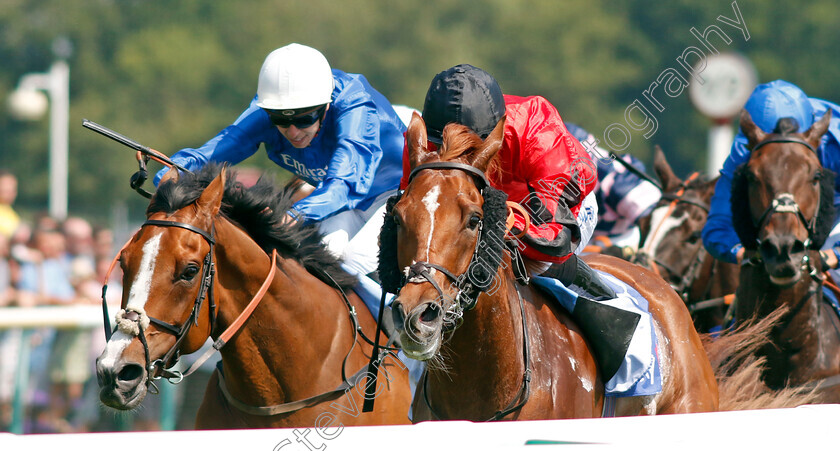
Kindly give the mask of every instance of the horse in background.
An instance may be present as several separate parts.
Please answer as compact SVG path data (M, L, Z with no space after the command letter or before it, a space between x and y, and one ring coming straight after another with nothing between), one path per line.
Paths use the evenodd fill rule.
M717 260L705 250L700 235L708 217L710 203L718 177L710 178L694 173L684 181L675 175L660 147L655 145L654 170L661 183L663 194L661 200L650 214L639 221L642 236L640 249L631 260L653 270L665 279L683 299L692 315L696 329L702 333L718 330L723 326L728 308L732 301L738 282L739 269L737 265Z
M390 354L380 369L374 411L361 414L365 377L372 346L364 338L373 336L376 326L373 316L352 289L356 281L323 246L316 226L286 221L294 189L279 192L263 177L252 188L245 188L217 166L211 164L195 174L169 171L149 203L146 221L119 254L124 289L117 329L96 363L101 401L114 409L129 410L138 407L157 379L182 377L170 370L180 355L195 352L211 336L220 350L223 366L212 375L197 417L197 429L306 427L339 423L345 425L406 423L410 400L407 372L400 361Z
M605 401L604 382L588 342L570 316L558 303L533 286L517 286L509 253L479 237L494 234L501 241L506 214L504 194L484 185L485 173L502 146L504 119L484 141L465 127L450 123L445 129L440 153L428 150L425 123L416 115L408 126L407 139L412 176L401 198L390 206L381 238L383 252L392 251L380 256L380 275L384 285L402 287L392 306L406 356L429 363L414 396L414 419L521 420L602 416ZM592 267L609 272L642 293L649 302L656 329L664 383L659 395L616 399L617 415L657 414L711 411L718 409L717 382L685 306L667 283L650 271L612 256L592 255L585 258ZM465 284L467 275L492 279L494 289L476 294Z
M773 133L766 133L754 124L748 112L741 113L740 125L751 150L750 160L736 171L732 186L733 223L746 252L736 296L735 320L738 325L766 317L777 311L782 312L771 330L768 343L757 350L757 355L766 360L765 381L773 389L789 386L819 387L821 402L840 402L840 318L824 298L822 287L825 277L818 252L831 230L835 215L833 204L834 188L834 174L822 166L815 151L828 127L830 111L803 133L796 133L799 125L789 118L782 118Z

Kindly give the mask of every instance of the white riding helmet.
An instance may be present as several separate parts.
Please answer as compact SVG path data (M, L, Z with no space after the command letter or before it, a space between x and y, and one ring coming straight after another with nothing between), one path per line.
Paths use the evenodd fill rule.
M330 66L325 57L317 50L301 44L293 43L270 52L266 58L260 71L257 92L257 105L262 108L274 110L291 110L311 107L330 103L334 86L334 82Z

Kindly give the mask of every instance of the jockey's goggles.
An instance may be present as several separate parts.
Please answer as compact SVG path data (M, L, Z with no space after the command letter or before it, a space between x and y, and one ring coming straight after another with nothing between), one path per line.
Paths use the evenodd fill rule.
M310 127L323 118L327 105L325 104L310 111L302 113L297 112L301 110L274 110L264 109L268 114L271 121L274 125L284 128L287 128L293 125L298 128L302 129Z

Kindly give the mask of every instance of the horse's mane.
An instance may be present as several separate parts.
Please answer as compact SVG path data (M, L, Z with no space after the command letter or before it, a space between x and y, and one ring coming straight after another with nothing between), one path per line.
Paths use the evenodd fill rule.
M439 155L440 161L454 161L460 159L465 160L469 153L483 144L483 140L469 128L460 124L450 123L443 129L441 152ZM497 153L489 163L485 171L488 178L495 179L495 177L501 169L500 159Z
M236 180L236 171L228 169L221 209L222 215L245 230L254 241L268 254L275 248L282 257L296 259L311 273L326 283L332 285L338 284L343 290L355 285L356 279L341 268L340 263L321 243L322 237L316 225L296 222L280 225L292 204L293 187L288 186L278 189L270 178L263 176L251 187L246 187ZM147 209L147 215L157 212L173 213L195 202L203 191L218 175L222 167L218 164L209 164L195 173L181 172L176 182L168 181L160 184Z

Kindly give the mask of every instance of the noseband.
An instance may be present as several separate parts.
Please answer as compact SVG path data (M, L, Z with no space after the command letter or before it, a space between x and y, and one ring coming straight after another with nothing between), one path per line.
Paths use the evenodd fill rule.
M202 272L201 284L190 315L181 326L165 322L154 317L146 316L145 312L129 307L120 312L119 316L130 321L136 321L140 326L137 335L143 345L148 375L146 383L154 387L153 381L164 377L172 383L179 383L185 375L178 371L169 370L177 361L179 357L179 348L191 329L192 325L198 325L198 316L205 298L209 298L209 313L211 329L211 336L216 328L216 308L213 290L213 281L215 273L215 264L213 260L215 240L213 230L209 233L190 224L175 221L153 220L148 220L140 226L178 227L198 234L206 240L210 247L204 258ZM147 317L149 322L157 326L162 330L175 336L176 341L163 357L150 362L150 350L145 338L143 317Z
M811 238L814 233L814 226L817 216L816 212L813 217L809 220L805 218L793 195L785 192L777 194L771 203L758 220L755 225L760 230L765 224L774 214L781 213L790 213L795 214L808 233L808 237L805 243L806 249L810 244ZM760 240L757 240L758 244L760 244Z
M804 244L806 249L809 247L813 239L815 226L819 212L821 190L817 190L817 206L814 216L809 220L805 217L795 199L791 193L784 192L776 195L768 207L754 224L757 229L762 229L767 221L775 214L780 213L794 213L808 233L808 237ZM756 145L750 150L753 152L768 144L775 143L796 143L804 146L816 155L816 151L811 144L801 139L793 137L778 137L762 141ZM756 239L757 245L760 246L761 241Z
M501 250L504 246L502 233L498 233L500 227L504 230L504 220L496 221L500 223L484 226L490 212L501 208L504 213L506 194L491 187L484 173L471 165L454 162L433 162L420 165L413 169L409 176L409 183L420 171L428 169L444 170L451 169L463 171L472 176L485 202L485 215L478 224L478 239L467 270L459 276L439 265L425 261L417 262L405 268L403 286L407 283L420 283L429 282L435 289L441 298L445 298L443 290L433 277L436 271L441 271L451 282L451 286L456 289L455 303L449 313L459 319L464 312L475 307L478 296L492 286L492 278L501 263ZM480 256L482 248L498 250L498 255ZM477 273L488 274L487 281L483 282L469 276Z

